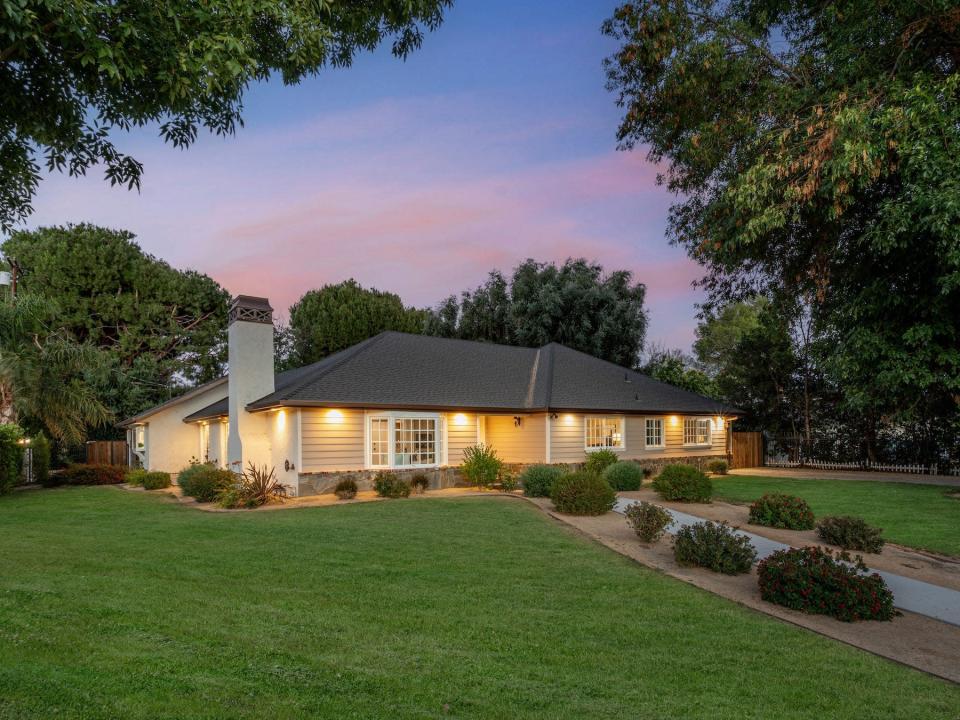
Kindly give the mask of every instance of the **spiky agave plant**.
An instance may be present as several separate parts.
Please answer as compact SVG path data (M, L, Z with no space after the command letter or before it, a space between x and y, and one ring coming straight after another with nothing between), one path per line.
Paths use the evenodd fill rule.
M240 476L240 493L247 504L259 506L275 499L280 499L286 496L286 488L277 480L274 467L268 470L266 466L258 466L250 462L246 471Z

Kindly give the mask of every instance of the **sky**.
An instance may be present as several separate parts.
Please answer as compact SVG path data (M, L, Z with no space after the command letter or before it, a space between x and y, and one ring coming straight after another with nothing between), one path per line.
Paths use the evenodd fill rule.
M153 127L117 136L117 146L145 164L141 192L109 186L96 171L81 179L52 174L41 184L28 227L86 221L133 232L143 249L175 266L206 272L231 292L267 296L281 316L306 290L352 278L365 286L396 292L409 305L432 306L447 296L481 284L493 268L507 272L528 257L544 262L582 256L609 269L628 269L647 286L648 342L690 350L700 292L690 287L700 271L681 249L670 246L664 234L671 195L655 182L657 169L645 159L645 151L617 152L615 135L620 118L614 95L606 90L602 62L616 47L598 29L617 3L598 0L458 0L443 25L403 62L384 49L360 56L350 69L327 70L291 88L276 80L251 87L244 98L245 127L228 139L201 133L196 144L184 151L162 143Z

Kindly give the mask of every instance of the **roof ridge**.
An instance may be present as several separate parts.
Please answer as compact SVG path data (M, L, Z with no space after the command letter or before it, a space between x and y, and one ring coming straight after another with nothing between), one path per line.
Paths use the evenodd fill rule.
M547 357L545 379L546 390L544 406L547 410L551 407L553 390L553 379L554 357L556 342L552 342L543 347L549 350Z
M389 331L385 331L342 350L343 357L326 367L320 369L316 374L307 372L303 379L284 388L282 396L276 399L284 400L289 399L289 396L309 383L321 378L333 370L339 367L363 350L381 340ZM265 398L275 394L277 390L248 404L253 404L261 401ZM322 359L315 364L323 363Z
M542 348L537 348L533 363L531 369L526 396L524 402L524 407L529 408L533 406L536 384L540 361L540 356Z

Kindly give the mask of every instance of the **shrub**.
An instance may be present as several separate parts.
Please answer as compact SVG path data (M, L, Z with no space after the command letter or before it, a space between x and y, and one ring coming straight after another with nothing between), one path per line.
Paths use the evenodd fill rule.
M844 552L834 555L818 546L776 551L758 564L758 579L761 596L764 600L807 613L828 615L845 622L860 620L890 620L896 615L892 593L878 574L864 575L866 568L858 556L851 566L851 557Z
M49 473L51 461L51 451L50 442L42 432L33 438L31 445L32 451L33 481L42 484L46 484L49 479Z
M750 505L749 516L749 523L765 526L795 530L809 530L814 528L814 515L806 501L799 497L777 493L770 493L763 496Z
M97 464L73 464L59 472L49 476L48 484L85 485L99 485L120 484L124 482L126 473L125 467L120 466Z
M352 476L341 479L334 488L334 493L339 500L347 500L355 498L358 491L358 487L355 480Z
M619 461L607 467L602 476L615 490L626 491L638 490L642 486L643 472L641 468L637 463L630 461Z
M862 518L850 516L829 516L821 519L817 525L817 534L823 541L847 550L875 553L881 552L884 542L881 529L870 526Z
M574 515L600 515L610 511L616 503L616 493L605 480L598 476L587 472L578 472L562 476L554 482L551 492L551 499L557 510L563 513Z
M497 455L495 450L491 447L481 444L464 449L464 460L461 466L461 471L467 481L479 487L485 487L492 486L497 480L503 468L503 462Z
M125 475L125 482L130 485L135 486L142 486L143 480L147 473L147 471L141 468L131 468L133 469L128 469Z
M586 461L583 469L588 473L601 476L607 468L618 462L619 458L617 454L613 451L608 449L600 449L602 450L591 451L586 454Z
M512 472L506 471L502 471L498 483L501 490L505 492L511 492L517 489L518 483L516 476Z
M375 492L380 496L386 498L404 498L409 496L411 492L411 488L409 484L397 476L393 473L386 471L379 471L375 477L373 484Z
M171 483L170 474L162 471L145 472L140 483L145 490L156 490L170 487Z
M671 501L692 502L709 502L712 495L712 483L706 475L694 466L683 464L672 464L664 467L660 473L653 481L653 487L663 499Z
M645 502L635 503L627 507L625 514L628 524L644 542L652 543L658 540L663 534L672 521L671 515L664 509L657 505Z
M23 453L23 448L19 443L23 436L22 429L17 425L9 423L0 424L0 495L8 492L19 482Z
M724 574L733 575L748 572L756 558L756 552L748 536L735 532L728 524L705 521L682 527L674 536L674 552L677 562L683 565L694 565L704 567Z
M726 475L728 472L729 466L726 460L711 460L707 465L707 470L712 473L720 475Z
M286 494L286 487L277 480L274 467L267 470L267 466L258 466L250 462L245 472L241 474L235 486L238 491L240 504L245 507L259 507L269 502L283 498Z
M413 492L417 494L422 494L429 489L430 482L427 476L422 473L417 473L410 479L410 485Z
M210 464L195 463L180 472L177 481L183 494L194 498L199 502L212 502L219 499L220 494L225 490L236 484L237 478L231 470L217 468Z
M546 465L531 465L524 469L519 477L523 488L524 495L531 497L549 497L553 486L557 479L563 476L565 471L561 467Z

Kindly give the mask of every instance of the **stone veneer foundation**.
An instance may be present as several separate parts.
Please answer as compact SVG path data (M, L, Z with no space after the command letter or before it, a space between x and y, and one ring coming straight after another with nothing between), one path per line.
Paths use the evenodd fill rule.
M305 496L332 493L336 485L340 480L351 477L356 481L360 491L372 490L374 477L382 470L363 469L354 471L338 471L303 473L299 474L297 496ZM463 477L458 467L450 467L409 469L389 471L408 481L417 474L425 475L429 481L429 489L433 490L454 487L468 487L469 483ZM710 455L638 459L630 460L649 470L656 476L665 465L680 463L692 465L703 471L712 460L730 460L726 455ZM519 475L525 467L538 463L505 463L505 468L515 475ZM574 471L582 468L582 463L554 463L553 465Z

